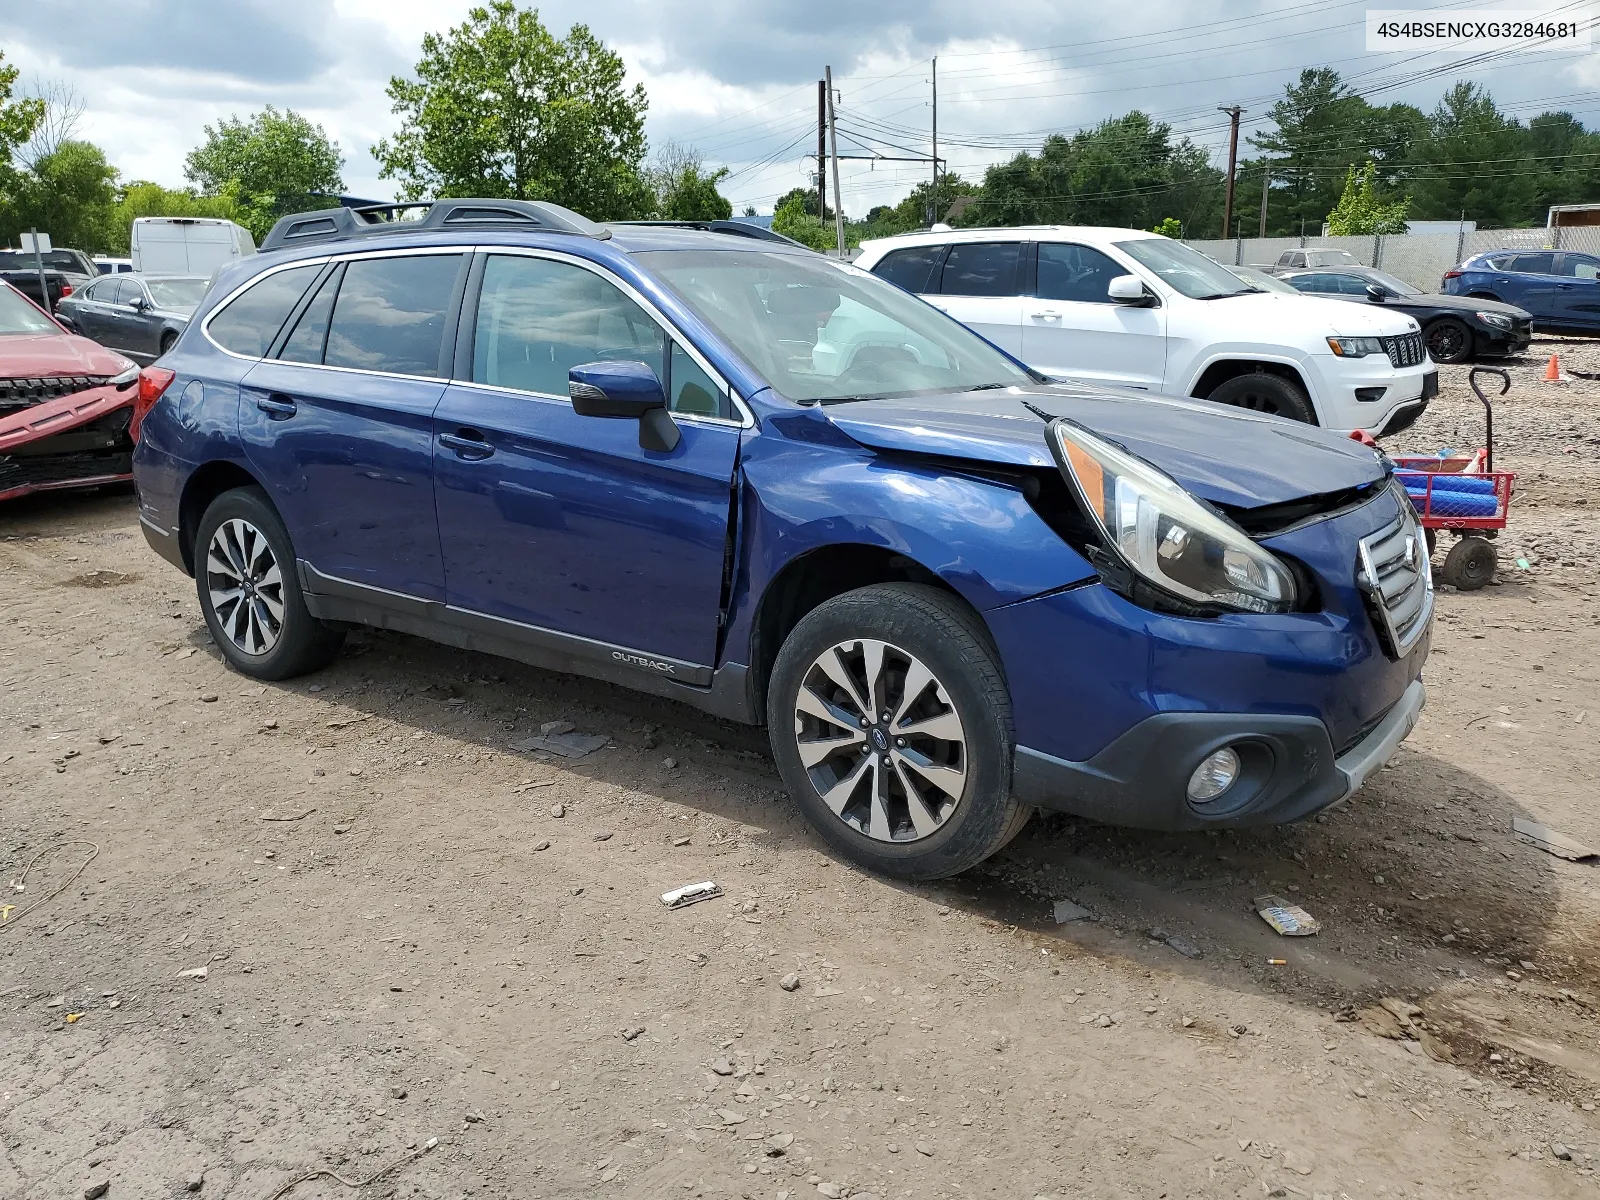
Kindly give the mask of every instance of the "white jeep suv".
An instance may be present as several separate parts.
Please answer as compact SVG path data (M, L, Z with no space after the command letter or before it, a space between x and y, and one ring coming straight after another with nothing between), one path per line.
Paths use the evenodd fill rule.
M1338 432L1396 433L1414 423L1438 388L1437 370L1427 355L1417 322L1400 312L1260 289L1182 243L1149 232L1110 228L1044 226L921 233L866 241L855 264L923 297L1047 376L1200 398L1310 422Z

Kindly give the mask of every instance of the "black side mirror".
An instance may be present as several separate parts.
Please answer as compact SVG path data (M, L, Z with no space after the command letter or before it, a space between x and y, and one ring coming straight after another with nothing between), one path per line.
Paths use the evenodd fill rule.
M1381 303L1385 302L1389 295L1388 291L1376 283L1368 285L1365 290L1366 295L1370 301L1377 303Z
M569 394L574 411L579 415L606 418L635 419L639 421L639 446L646 450L669 452L675 449L681 439L681 433L669 413L664 389L655 371L643 362L622 360L585 363L569 369Z

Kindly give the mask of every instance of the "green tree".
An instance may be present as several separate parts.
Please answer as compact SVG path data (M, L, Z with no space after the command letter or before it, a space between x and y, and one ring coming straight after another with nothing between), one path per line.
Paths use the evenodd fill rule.
M1543 214L1537 210L1535 170L1528 153L1528 131L1517 121L1502 114L1486 91L1474 83L1461 81L1451 86L1428 119L1430 137L1418 146L1411 185L1419 218L1452 219L1463 214L1487 229L1541 223Z
M185 158L185 175L208 197L230 197L236 208L237 218L259 241L284 213L328 206L327 196L341 193L345 186L340 172L344 161L337 144L328 139L322 128L292 110L279 111L270 105L246 121L233 117L205 127L205 141Z
M103 151L88 142L68 139L35 160L32 170L19 175L15 185L7 237L34 227L49 234L54 244L94 253L106 251L116 243L113 218L117 172L107 162Z
M837 245L837 233L833 219L824 222L811 213L807 212L802 198L796 194L792 194L779 204L775 211L772 229L776 232L817 250L834 249Z
M1409 197L1387 202L1379 198L1374 187L1375 165L1369 162L1360 168L1350 167L1340 199L1327 216L1328 231L1331 236L1367 235L1404 233L1410 204Z
M774 207L774 213L792 201L798 201L803 212L813 217L818 216L818 192L815 187L807 188L795 187L780 197ZM832 221L835 212L831 206L825 206L822 216L826 221Z
M400 132L372 147L383 177L396 179L406 200L432 196L481 196L549 200L599 220L647 216L654 203L642 173L645 145L643 122L648 102L642 85L626 88L624 63L579 23L562 39L554 38L533 9L520 10L512 0L493 0L488 7L473 8L462 25L424 38L414 80L393 76L386 91L401 122Z
M19 72L17 68L5 64L3 51L0 51L0 209L8 204L13 196L18 173L13 165L13 160L19 150L29 142L45 115L46 104L42 99L24 97L13 99L13 91Z
M182 217L205 217L239 220L240 212L231 195L203 196L190 189L170 189L149 181L132 181L121 188L113 211L108 249L111 253L126 254L129 248L132 223L136 218L165 216Z
M733 213L731 203L718 192L717 186L729 173L725 167L712 172L705 171L701 155L691 148L669 141L657 150L645 172L645 180L655 198L654 211L659 218L674 220L708 220L729 219Z
M1165 217L1152 227L1152 232L1177 240L1182 238L1182 222L1173 217Z

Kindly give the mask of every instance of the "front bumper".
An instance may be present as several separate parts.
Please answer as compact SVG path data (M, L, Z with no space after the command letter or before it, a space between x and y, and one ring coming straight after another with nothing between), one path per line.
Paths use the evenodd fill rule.
M1374 432L1395 425L1398 412L1418 412L1437 391L1437 367L1425 357L1421 364L1396 368L1385 355L1372 354L1359 358L1340 358L1331 354L1313 354L1308 365L1316 376L1318 416L1322 425L1333 432L1348 433L1358 429Z
M1326 725L1314 717L1180 712L1164 713L1145 719L1087 762L1074 762L1025 747L1016 749L1012 790L1023 803L1120 825L1160 830L1177 830L1279 824L1302 819L1350 797L1391 757L1415 726L1427 694L1419 678L1365 735L1337 756ZM1205 756L1230 745L1240 754L1243 766L1239 780L1215 801L1201 807L1186 800L1186 783Z
M90 487L132 479L132 441L128 432L135 391L102 386L0 413L0 501L40 491Z
M1473 329L1473 346L1475 355L1502 357L1517 356L1526 352L1531 342L1532 332L1530 321L1510 330L1499 330L1479 326Z

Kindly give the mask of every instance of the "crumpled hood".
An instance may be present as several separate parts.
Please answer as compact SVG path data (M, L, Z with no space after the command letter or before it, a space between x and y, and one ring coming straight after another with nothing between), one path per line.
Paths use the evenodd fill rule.
M133 364L127 358L84 337L63 332L42 332L22 334L0 334L0 378L38 378L65 375L95 375L114 376Z
M1159 468L1197 496L1224 507L1250 509L1371 484L1384 478L1388 468L1376 452L1354 441L1278 417L1259 416L1208 404L1135 392L1062 385L840 403L822 408L830 422L859 444L877 449L981 462L1056 469L1045 438L1046 424L1026 406L1074 421Z

